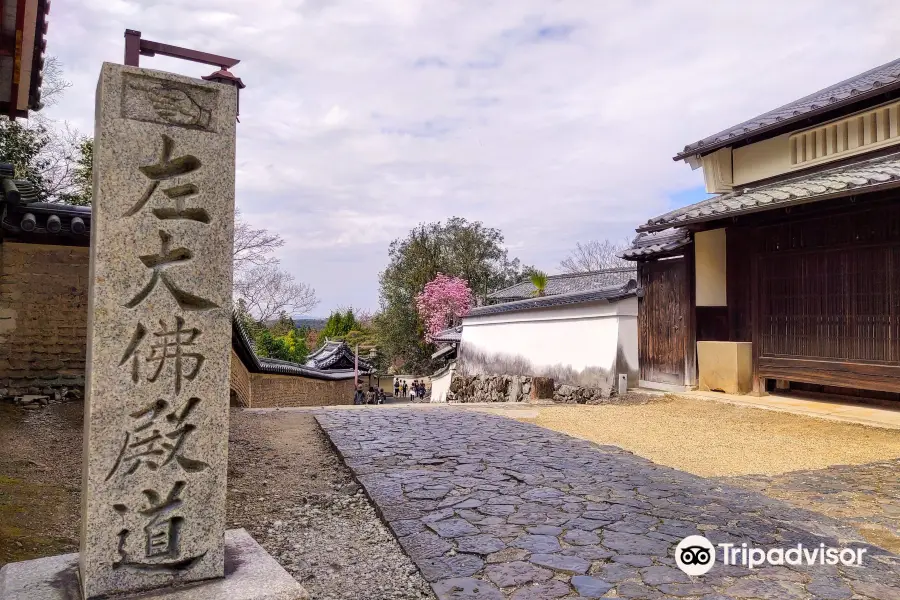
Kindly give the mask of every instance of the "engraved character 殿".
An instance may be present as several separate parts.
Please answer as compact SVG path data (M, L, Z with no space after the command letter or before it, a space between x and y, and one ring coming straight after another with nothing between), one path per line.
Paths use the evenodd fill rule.
M141 197L123 216L133 216L143 208L157 189L160 182L191 173L199 169L201 165L200 159L192 155L188 155L172 158L172 154L174 150L174 140L162 133L163 144L159 161L155 164L139 167L140 172L151 181ZM200 189L195 185L189 183L174 186L163 189L164 196L174 201L174 207L159 208L152 211L155 216L160 219L186 219L208 224L210 220L207 211L202 208L185 208L185 199L197 195Z
M183 317L175 316L176 325L174 329L169 329L165 321L160 320L160 330L152 334L158 338L157 343L150 344L150 354L144 362L157 363L156 370L146 379L151 383L156 381L169 359L172 359L175 378L175 395L181 392L182 378L193 382L205 361L205 356L198 352L185 351L186 347L194 346L196 338L203 332L195 327L186 330ZM140 379L139 349L146 336L148 330L139 322L134 334L118 365L123 366L130 358L132 362L132 379L136 384ZM193 368L186 368L191 361Z
M183 446L188 436L196 430L196 426L186 422L191 413L201 400L191 396L180 411L173 409L162 417L169 408L169 403L161 398L128 416L138 422L127 432L116 460L105 480L110 480L118 471L124 471L125 476L131 475L143 465L152 472L174 461L185 471L191 473L205 470L209 465L205 462L185 457Z
M134 308L146 299L160 281L167 288L182 310L192 311L207 310L219 307L215 303L182 290L171 281L165 271L171 266L191 260L193 256L192 252L185 248L171 249L172 236L160 229L161 248L160 253L155 255L144 255L139 257L145 266L152 269L151 279L134 298L124 305L128 308Z
M150 519L143 528L145 536L143 547L144 560L136 560L125 550L130 532L126 527L118 532L118 552L121 558L112 565L114 569L126 567L142 570L169 571L180 571L188 569L205 556L205 552L197 556L179 559L181 532L185 519L177 513L183 503L181 495L186 485L185 481L177 481L164 499L153 489L142 490L149 506L138 511L139 514ZM129 510L125 505L117 504L112 507L120 514L124 514Z

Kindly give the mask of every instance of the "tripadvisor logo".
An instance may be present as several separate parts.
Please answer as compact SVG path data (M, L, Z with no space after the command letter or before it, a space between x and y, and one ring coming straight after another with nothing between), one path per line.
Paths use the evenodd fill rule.
M675 552L675 558L677 566L684 572L691 576L696 576L705 574L712 568L715 562L715 549L713 545L707 538L697 535L693 535L685 538L677 545Z
M862 566L862 560L867 548L842 548L826 547L824 542L817 547L808 547L801 544L788 548L773 548L766 550L749 546L746 542L738 546L732 543L721 543L716 546L722 550L723 565L743 566L752 569L765 565L825 565ZM675 552L676 564L682 571L691 576L703 575L711 570L716 560L716 548L707 538L697 535L685 537L676 547Z

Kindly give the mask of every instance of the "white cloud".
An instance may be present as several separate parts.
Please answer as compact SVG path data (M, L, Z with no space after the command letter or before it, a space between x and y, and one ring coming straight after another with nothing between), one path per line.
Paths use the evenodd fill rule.
M329 127L335 127L339 126L345 122L349 116L348 112L344 110L339 106L334 105L323 118L323 124Z
M387 262L387 243L418 223L459 215L502 229L516 256L551 271L577 240L628 235L638 223L668 208L668 196L700 185L700 174L670 159L685 144L846 77L898 57L900 4L890 1L852 2L837 0L758 1L753 3L478 0L451 2L444 0L196 0L192 3L84 0L52 6L48 51L60 57L74 86L50 115L69 120L85 132L92 129L94 91L101 61L122 61L124 28L139 28L146 38L241 58L235 71L249 86L242 92L238 155L238 202L251 222L277 231L289 241L281 256L286 267L319 290L322 313L339 304L373 308L377 303L377 274ZM156 57L142 59L144 66L200 76L213 70L204 66Z

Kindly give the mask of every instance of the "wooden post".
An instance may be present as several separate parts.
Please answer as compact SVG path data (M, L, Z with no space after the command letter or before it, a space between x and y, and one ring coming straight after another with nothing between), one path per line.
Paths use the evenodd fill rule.
M751 319L752 365L752 387L750 395L755 396L766 396L765 382L764 378L759 377L759 363L761 332L759 289L759 262L760 258L759 249L759 238L755 229L750 233L749 242L751 269L751 279L750 309L748 313Z
M684 259L685 265L687 291L685 304L682 308L684 315L684 329L683 333L685 361L684 385L692 387L697 385L696 303L696 289L695 248L694 244L690 244L687 248Z

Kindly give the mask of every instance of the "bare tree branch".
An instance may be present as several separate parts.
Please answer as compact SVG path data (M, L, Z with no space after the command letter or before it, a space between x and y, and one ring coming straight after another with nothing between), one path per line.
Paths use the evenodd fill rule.
M276 249L284 245L284 240L277 234L272 233L265 229L255 229L242 219L240 211L235 210L235 224L233 262L235 273L254 267L278 263L277 259L271 255Z
M267 263L248 268L235 274L234 295L243 300L247 310L259 321L266 322L278 316L283 312L292 316L307 313L318 304L314 289L307 284L295 281L293 275L279 269L276 263Z
M44 61L44 65L42 73L41 96L41 100L44 106L51 106L58 102L60 96L66 89L72 86L72 83L63 77L62 65L58 58L54 56L47 56Z
M40 174L45 184L44 188L50 198L55 200L69 193L73 193L76 187L74 174L77 167L78 148L84 137L66 121L59 123L45 119L40 119L33 124L29 123L28 127L44 128L47 132L47 143L40 152Z
M629 262L616 256L631 245L627 237L624 241L617 243L607 240L595 240L584 243L577 243L575 248L568 257L560 262L560 269L565 273L577 273L617 267L631 266Z

